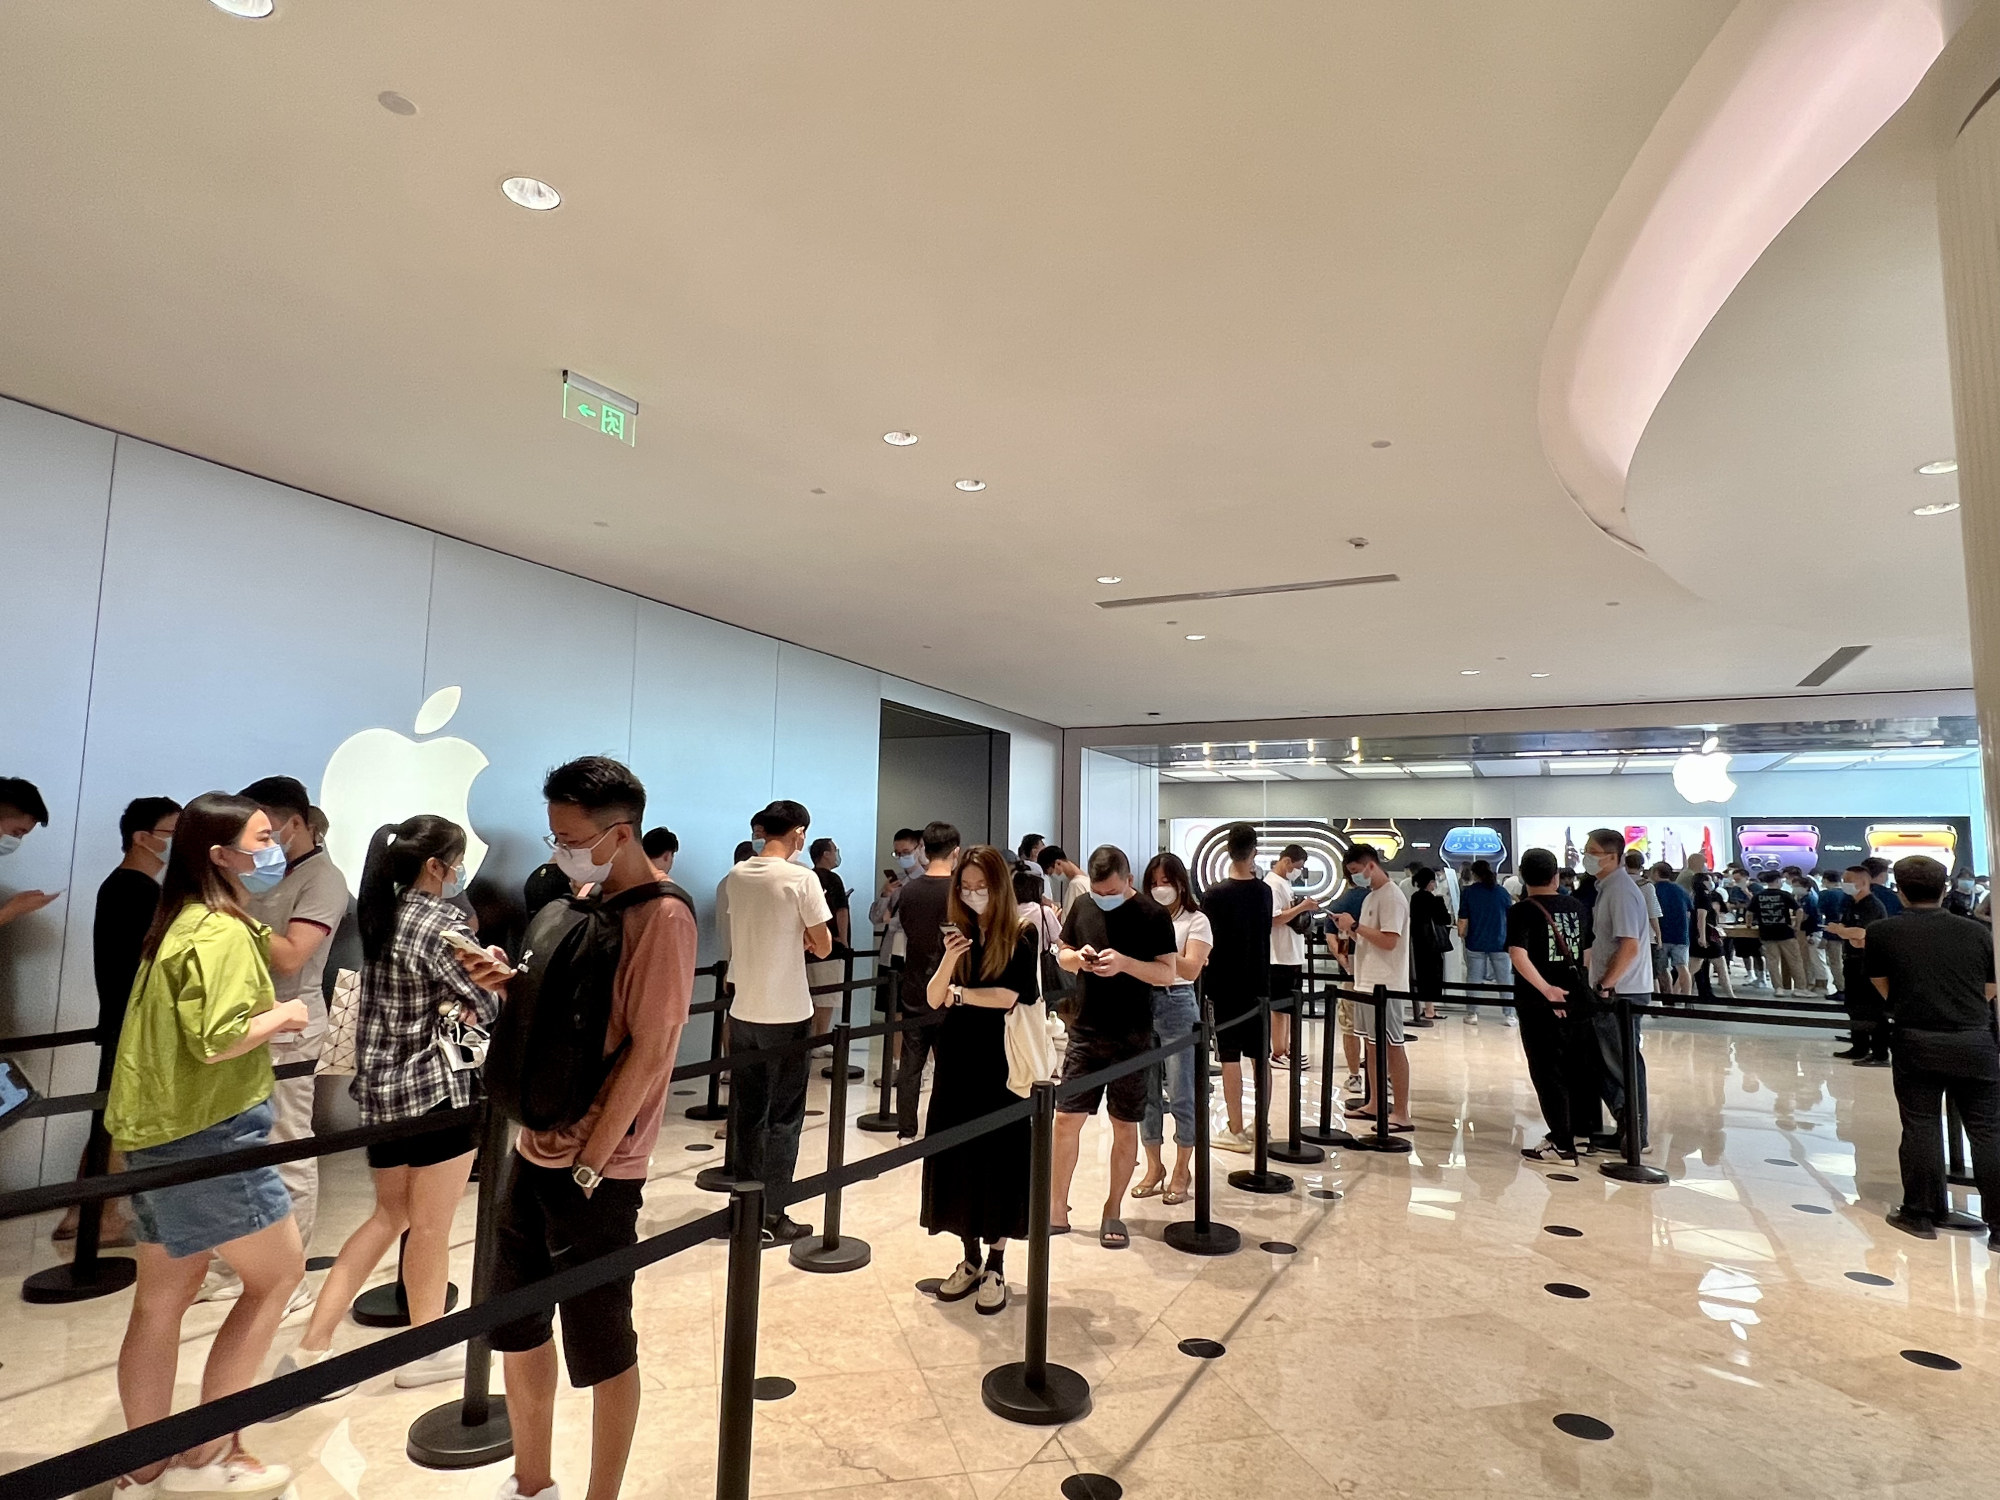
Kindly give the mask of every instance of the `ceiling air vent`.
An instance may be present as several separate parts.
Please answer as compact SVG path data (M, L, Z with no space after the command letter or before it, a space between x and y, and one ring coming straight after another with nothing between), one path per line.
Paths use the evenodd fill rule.
M1798 687L1817 687L1822 685L1847 667L1861 655L1871 648L1867 645L1849 645L1838 649L1816 667L1798 683Z
M1095 601L1100 609L1118 609L1154 605L1255 597L1399 582L1399 575L1390 573L1263 586L1180 593Z

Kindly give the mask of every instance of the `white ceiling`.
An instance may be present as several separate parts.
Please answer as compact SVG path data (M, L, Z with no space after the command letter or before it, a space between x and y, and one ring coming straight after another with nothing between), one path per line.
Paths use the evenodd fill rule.
M1785 690L1848 633L1825 620L1867 582L1828 568L1874 551L1873 537L1819 552L1807 526L1775 533L1782 591L1698 566L1739 567L1728 524L1662 569L1622 551L1577 511L1550 474L1536 435L1536 378L1551 319L1597 218L1665 103L1731 8L1727 0L1577 5L1571 0L936 5L933 0L554 6L522 0L282 0L270 21L235 21L200 0L11 6L0 51L0 125L10 184L0 247L0 391L1061 724L1764 694ZM1864 330L1842 338L1843 305L1816 304L1815 400L1782 356L1750 380L1717 336L1662 410L1734 399L1749 437L1800 450L1799 410L1856 398L1883 352ZM1909 399L1868 431L1866 461L1903 473L1949 432L1936 308L1897 347ZM1910 298L1936 295L1906 164L1870 187L1887 205L1841 219ZM1888 636L1838 686L1936 686L1968 680L1958 604L1931 630ZM1721 482L1698 436L1653 451L1648 433L1630 500L1659 558L1661 519ZM1397 586L1103 613L1095 599L1387 572ZM559 420L561 369L574 368L640 399L637 449ZM1945 526L1911 543L1927 599L1962 591ZM557 213L530 216L497 192L513 173L546 177L566 195ZM406 119L375 102L389 88L419 105ZM1793 508L1849 503L1800 484ZM1808 619L1747 629L1770 610Z

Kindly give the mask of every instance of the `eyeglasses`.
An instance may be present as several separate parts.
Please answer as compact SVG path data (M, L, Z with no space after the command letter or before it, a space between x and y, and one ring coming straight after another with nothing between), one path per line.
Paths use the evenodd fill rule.
M596 838L585 844L562 844L554 834L543 835L542 841L549 850L569 849L578 850L594 850L607 834L619 826L635 826L628 820L618 820L602 829Z

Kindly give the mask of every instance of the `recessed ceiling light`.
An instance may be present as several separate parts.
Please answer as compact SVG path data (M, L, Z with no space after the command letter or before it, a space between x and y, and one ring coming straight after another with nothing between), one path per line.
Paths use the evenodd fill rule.
M234 17L249 19L260 19L270 16L274 9L274 0L210 0L214 7Z
M562 199L556 189L541 180L523 176L506 178L501 185L501 190L511 201L524 208L538 212L550 211L558 207Z
M1952 512L1960 509L1960 503L1955 501L1926 504L1913 509L1912 514L1921 517L1935 516Z
M1101 585L1115 585L1123 581L1121 576L1113 575L1103 575L1097 577L1095 581Z
M1205 634L1187 634L1184 639L1191 642L1198 642L1206 639Z
M958 490L969 493L983 491L987 486L983 480L966 478L955 481L955 486Z
M1461 669L1459 675L1467 676L1480 675L1480 669Z
M893 446L910 446L916 444L919 440L917 435L910 432L897 430L888 432L883 435L883 440Z
M1529 674L1533 678L1548 678L1551 674L1547 672L1534 672Z
M1932 461L1918 466L1916 472L1921 475L1934 476L1951 474L1957 472L1958 464L1955 458Z
M403 95L394 91L384 91L378 95L378 103L391 113L401 116L414 116L418 111L417 106Z

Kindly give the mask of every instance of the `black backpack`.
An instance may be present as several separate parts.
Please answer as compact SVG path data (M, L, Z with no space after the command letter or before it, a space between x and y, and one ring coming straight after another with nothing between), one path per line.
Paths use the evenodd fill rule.
M607 1056L604 1044L613 1009L613 987L622 952L623 915L633 908L667 896L684 902L694 914L692 898L670 881L640 885L609 898L567 896L548 903L531 918L502 1010L494 1027L483 1076L488 1094L505 1115L534 1130L558 1130L576 1124L589 1112L629 1040Z

